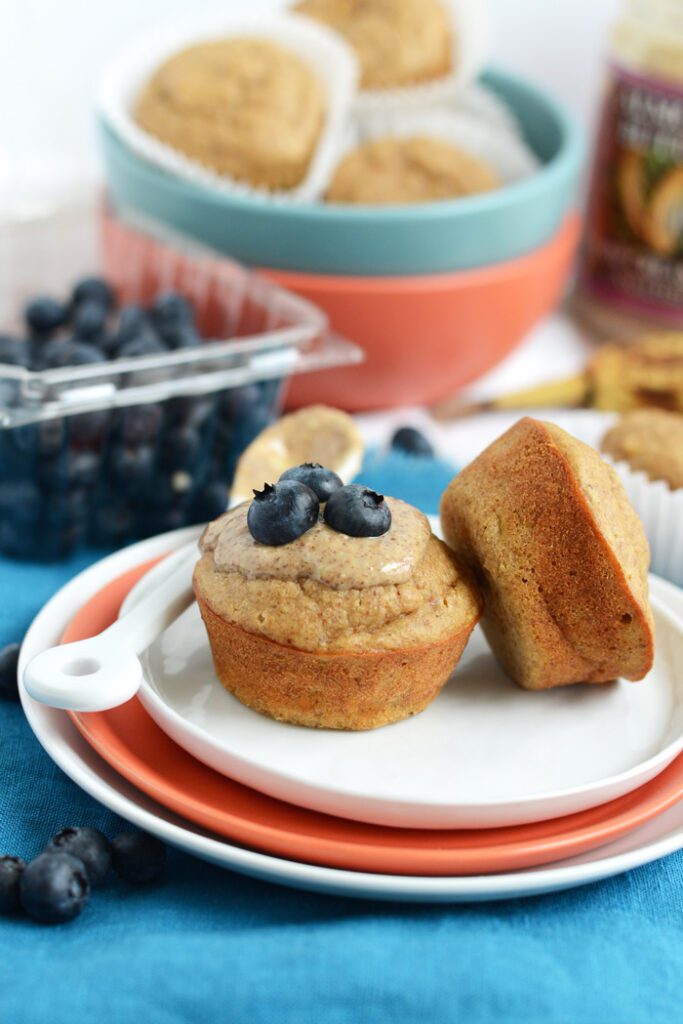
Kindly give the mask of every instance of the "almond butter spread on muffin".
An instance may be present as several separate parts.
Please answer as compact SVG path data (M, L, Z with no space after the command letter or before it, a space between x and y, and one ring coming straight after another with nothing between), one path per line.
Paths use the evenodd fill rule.
M320 21L340 33L355 51L361 65L361 87L367 89L384 89L419 84L447 75L452 69L452 37L454 33L444 6L439 0L301 0L293 6L295 11Z
M347 154L338 165L326 194L327 201L336 203L375 204L404 204L459 197L492 190L501 185L497 175L486 163L443 140L429 136L385 137L364 143Z
M257 187L272 189L289 189L299 184L306 175L323 126L326 106L324 89L314 70L296 54L266 39L235 37L200 43L171 56L150 78L137 102L134 116L140 127L164 143L211 170Z

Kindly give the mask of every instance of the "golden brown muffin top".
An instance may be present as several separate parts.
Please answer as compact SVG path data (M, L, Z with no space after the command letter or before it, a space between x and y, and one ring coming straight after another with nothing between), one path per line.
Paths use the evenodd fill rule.
M233 37L196 44L170 57L151 77L137 103L135 117L141 127L164 142L212 169L255 184L269 186L278 181L278 175L303 177L324 118L325 98L322 85L313 69L296 54L266 39L243 37Z
M195 569L194 587L214 613L250 632L264 636L277 643L302 650L323 653L364 652L409 649L438 642L476 621L480 613L479 597L469 577L460 569L453 555L441 541L431 536L410 579L403 583L337 590L311 579L250 579L237 572L225 573L216 570L211 551L203 554Z
M300 0L294 6L295 11L325 23L343 36L355 51L361 66L361 87L368 89L381 89L416 84L444 76L452 70L452 30L444 6L437 0Z
M495 189L501 184L495 173L486 163L443 140L426 135L401 138L395 137L380 138L364 143L347 154L338 165L326 195L328 202L364 204L405 204L470 195Z
M601 445L602 450L617 461L627 461L633 470L645 472L651 480L664 480L672 490L683 487L683 414L658 409L640 409L626 413L604 436Z

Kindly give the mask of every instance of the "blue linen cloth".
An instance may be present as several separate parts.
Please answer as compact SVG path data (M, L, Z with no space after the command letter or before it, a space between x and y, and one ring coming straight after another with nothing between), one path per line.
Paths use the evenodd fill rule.
M382 904L304 893L253 880L171 851L166 876L152 887L132 888L114 878L96 893L80 918L66 926L39 926L24 918L0 919L0 1021L4 1024L175 1024L182 1021L209 1024L416 1024L428 1021L470 1024L667 1024L680 1018L683 965L683 855L678 854L618 878L569 892L517 901L464 906ZM112 836L126 825L82 792L52 763L33 736L18 705L0 703L0 850L31 858L62 825L90 824ZM18 639L43 604L63 583L101 553L86 552L57 567L34 566L0 560L0 645ZM443 463L411 460L394 455L370 457L362 478L373 487L410 498L432 513L452 469ZM411 494L408 480L420 480Z

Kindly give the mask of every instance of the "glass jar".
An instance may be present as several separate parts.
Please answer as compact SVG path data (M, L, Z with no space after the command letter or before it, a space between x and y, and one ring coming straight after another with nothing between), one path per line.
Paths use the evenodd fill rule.
M600 334L626 339L652 327L683 329L683 4L678 0L623 0L620 17L612 32L608 77L594 157L578 292L578 308Z

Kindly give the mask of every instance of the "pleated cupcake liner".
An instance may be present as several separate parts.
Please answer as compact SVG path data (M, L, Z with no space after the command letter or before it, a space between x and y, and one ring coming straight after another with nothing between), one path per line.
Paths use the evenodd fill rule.
M607 458L616 470L625 488L630 501L643 523L651 551L651 571L679 586L683 586L683 487L672 491L666 482L661 480L651 480L644 472L633 470L628 463Z
M255 18L213 13L207 16L181 19L139 38L109 65L101 80L98 97L98 110L104 121L136 156L184 180L232 195L265 197L280 202L311 201L322 193L337 162L357 85L358 64L354 53L338 34L303 17L291 14ZM145 85L161 64L175 53L200 42L237 36L256 37L271 41L296 54L316 72L325 90L327 104L325 122L306 176L298 186L286 191L256 187L217 172L164 143L140 127L133 118L135 103Z

